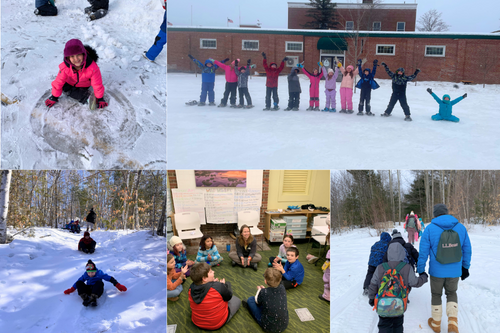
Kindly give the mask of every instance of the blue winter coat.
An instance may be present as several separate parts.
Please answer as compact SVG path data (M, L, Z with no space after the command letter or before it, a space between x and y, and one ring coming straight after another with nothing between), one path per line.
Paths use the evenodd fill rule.
M456 218L450 215L443 215L433 219L429 225L426 228L420 240L420 252L417 267L417 272L420 273L424 272L428 257L430 256L429 271L429 275L440 278L454 278L462 276L462 267L469 269L471 257L471 243L466 229L464 225L458 222ZM462 250L462 261L448 264L441 264L436 259L437 248L443 229L447 230L452 228L459 234Z
M166 10L165 10L163 22L160 28L161 30L162 31L166 33L166 12L167 14Z
M171 253L174 257L176 263L175 268L176 268L180 269L186 265L187 259L186 250L183 250L183 251L179 253L179 255L174 254L176 253Z
M286 263L284 267L285 273L283 277L290 281L295 280L299 286L303 281L305 272L303 267L299 260L296 260L292 265L288 260Z
M376 69L377 65L375 63L371 72L369 68L367 68L362 71L361 65L358 65L358 71L359 75L361 78L356 85L356 88L361 89L363 81L369 81L372 90L378 89L380 87L379 85L374 79L376 73ZM368 75L364 75L364 71L368 71L369 73Z
M87 285L93 285L97 282L104 280L110 282L116 282L116 281L113 277L108 275L99 270L98 269L94 277L90 278L87 273L86 271L77 281L81 281L85 283L85 281ZM76 282L75 283L72 287L76 289Z
M389 233L383 231L380 237L380 241L376 242L371 248L369 261L368 265L377 267L379 265L383 262L384 255L386 254L388 247L389 243L392 239Z
M462 100L464 96L461 96L452 101L449 95L444 95L442 100L434 93L431 94L436 101L439 105L439 113L431 117L434 120L447 120L456 122L460 121L458 120L460 119L452 115L452 106L456 104ZM448 97L448 101L443 100L446 97Z
M210 60L209 59L205 60L205 64L204 65L199 61L198 60L193 58L193 62L201 69L202 73L202 82L215 82L215 73L216 71L219 67ZM212 63L212 67L205 66L209 63Z
M212 248L209 249L204 251L199 247L196 259L197 262L205 262L209 261L208 259L208 255L210 255L212 259L211 261L215 261L219 259L220 257L220 255L215 244L214 246L213 244Z

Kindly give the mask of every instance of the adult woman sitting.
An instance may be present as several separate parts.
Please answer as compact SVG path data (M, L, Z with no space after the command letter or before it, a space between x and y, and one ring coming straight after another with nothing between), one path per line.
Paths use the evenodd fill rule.
M251 234L250 228L246 225L242 225L240 229L240 233L239 237L235 240L236 246L236 252L233 251L229 253L229 257L232 261L232 265L233 267L237 264L243 267L252 267L256 272L257 268L257 263L261 261L262 258L260 254L256 253L257 246L256 244L256 240Z

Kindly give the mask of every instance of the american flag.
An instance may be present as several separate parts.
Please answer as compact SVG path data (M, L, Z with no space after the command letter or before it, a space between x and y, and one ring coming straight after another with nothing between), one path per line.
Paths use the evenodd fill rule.
M167 24L170 26L173 26L173 24L168 21L167 20Z
M229 18L227 19L229 23L235 23L230 19Z

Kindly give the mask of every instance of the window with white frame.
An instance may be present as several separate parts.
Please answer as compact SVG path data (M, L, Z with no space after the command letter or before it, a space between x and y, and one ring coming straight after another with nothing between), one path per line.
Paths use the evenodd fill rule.
M259 41L257 40L242 40L242 50L255 51L259 51Z
M446 46L441 46L429 45L425 47L425 56L434 57L445 57L445 52Z
M381 31L381 22L373 22L373 31Z
M395 45L393 44L377 44L376 47L376 55L395 55Z
M397 31L405 31L405 22L397 22Z
M303 52L303 42L288 42L287 40L286 45L286 52Z
M346 30L354 30L354 21L346 21Z
M217 40L215 39L200 39L200 48L203 49L217 49Z

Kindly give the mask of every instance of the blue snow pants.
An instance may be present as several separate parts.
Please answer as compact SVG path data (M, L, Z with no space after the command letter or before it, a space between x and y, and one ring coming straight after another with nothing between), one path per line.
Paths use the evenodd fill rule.
M165 44L167 39L166 32L165 32L161 30L160 31L156 37L154 43L151 47L146 54L147 58L153 61L155 60L155 59L159 54L162 50Z
M213 82L202 82L202 89L200 97L200 102L205 103L207 95L208 93L208 98L210 103L214 103L215 101L214 87L215 83Z

